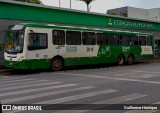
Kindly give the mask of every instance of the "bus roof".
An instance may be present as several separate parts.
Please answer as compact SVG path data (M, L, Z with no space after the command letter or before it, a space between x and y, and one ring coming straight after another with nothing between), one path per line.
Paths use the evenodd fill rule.
M81 26L77 26L63 25L48 24L44 24L30 23L21 23L17 25L24 25L24 27L31 27L46 28L51 28L55 29L53 28L61 29L66 30L64 29L75 30L75 31L78 30L92 32L104 33L107 32L113 33L126 34L126 33L130 35L140 35L138 36L142 35L146 36L147 35L153 35L149 33L132 32L130 31L113 30L104 28L96 28Z

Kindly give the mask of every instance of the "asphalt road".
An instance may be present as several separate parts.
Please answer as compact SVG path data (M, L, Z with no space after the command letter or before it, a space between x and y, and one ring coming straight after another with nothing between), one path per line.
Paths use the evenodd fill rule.
M160 104L160 63L137 63L130 66L117 66L113 65L77 67L66 69L62 71L56 72L51 72L47 70L42 70L30 71L32 70L24 71L15 70L1 71L0 74L0 99L2 104L56 104L67 105L71 103L73 108L78 108L78 110L59 110L37 111L2 111L5 113L15 113L13 112L22 113L159 113L160 111L156 110L114 110L116 107L111 105L116 104L122 105L135 104L141 106L137 104L147 104L151 105L156 104ZM92 109L102 108L106 109L106 105L113 109L111 110L94 110L86 109L88 105L93 105Z

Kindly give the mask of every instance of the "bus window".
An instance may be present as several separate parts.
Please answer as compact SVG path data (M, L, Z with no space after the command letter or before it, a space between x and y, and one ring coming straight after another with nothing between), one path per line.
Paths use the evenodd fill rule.
M82 33L83 43L85 45L95 45L96 43L96 37L95 33L91 32L84 32Z
M109 34L109 44L112 45L119 45L118 41L118 37L120 37L116 34Z
M120 35L119 40L119 44L123 46L127 46L131 44L129 44L130 40L130 37L127 35Z
M146 44L146 36L139 36L139 45L145 46Z
M131 41L132 45L138 45L138 36L134 35L129 36L131 37Z
M108 34L102 33L97 33L97 44L100 45L108 45Z
M152 45L152 38L153 37L149 36L147 38L147 45L150 46Z
M28 50L36 50L49 48L48 47L47 34L43 33L30 33L29 36L29 41Z
M67 31L66 34L66 44L69 45L81 45L81 32L75 31Z
M65 45L65 31L61 30L53 30L52 34L53 38L53 44L56 45Z

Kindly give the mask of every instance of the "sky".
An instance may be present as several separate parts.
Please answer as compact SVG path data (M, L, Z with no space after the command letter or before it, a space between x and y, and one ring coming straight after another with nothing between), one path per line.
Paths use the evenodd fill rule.
M94 1L90 4L91 6L90 12L105 13L106 13L108 9L112 9L122 7L129 6L133 7L149 9L152 8L160 8L160 0L96 0ZM70 0L45 0L41 0L44 5L59 7L59 1L61 2L60 7L65 8L70 8ZM72 1L71 4L72 2L71 8L73 9L86 11L87 8L86 7L85 3L81 2L83 1L75 0L71 0Z

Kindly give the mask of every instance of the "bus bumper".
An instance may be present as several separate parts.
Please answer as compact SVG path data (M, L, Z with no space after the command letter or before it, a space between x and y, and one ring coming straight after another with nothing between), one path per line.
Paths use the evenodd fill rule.
M4 62L4 66L9 68L18 69L28 69L26 63L26 61L11 61L5 60Z

